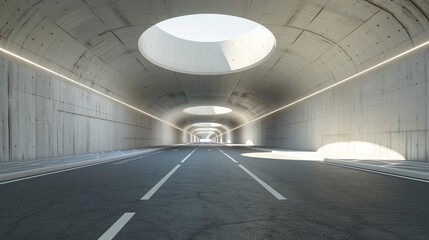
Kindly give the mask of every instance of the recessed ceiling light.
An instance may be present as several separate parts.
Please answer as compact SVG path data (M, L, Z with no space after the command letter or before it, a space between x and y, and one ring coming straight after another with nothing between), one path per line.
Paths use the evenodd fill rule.
M219 115L229 113L233 111L229 108L217 106L195 106L197 107L192 107L184 109L183 112L194 115Z
M139 39L138 44L141 53L151 62L161 67L178 72L203 75L213 75L230 73L245 70L260 64L272 54L276 45L276 41L274 36L268 29L261 25L250 20L234 16L215 14L195 14L168 19L152 26L143 33Z

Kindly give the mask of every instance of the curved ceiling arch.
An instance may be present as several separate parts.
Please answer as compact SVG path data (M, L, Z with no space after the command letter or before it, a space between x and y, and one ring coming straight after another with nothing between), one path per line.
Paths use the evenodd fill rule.
M234 105L229 104L221 106L229 108L233 111L232 112L220 115L191 115L182 111L190 106L194 106L196 105L183 104L171 108L168 112L164 114L165 119L169 119L180 127L184 128L195 123L204 122L214 122L219 123L229 128L242 124L250 120L251 116L245 111Z
M263 114L293 99L333 83L402 52L429 39L429 4L425 1L396 0L390 1L379 0L283 1L270 0L259 2L248 0L222 0L216 2L191 0L183 1L169 0L165 6L152 1L117 1L16 0L1 3L0 11L1 47L11 51L105 93L127 102L163 119L170 119L182 127L198 121L207 121L211 119L192 119L179 114L176 110L191 105L224 105L237 111L238 115L232 117L225 116L211 120L221 122L231 128ZM175 73L152 64L139 53L137 45L138 37L150 26L170 17L208 12L241 16L259 23L270 29L277 39L277 48L269 59L257 67L238 73L224 75L204 76Z
M194 135L194 133L197 129L208 128L216 128L220 136L221 135L222 135L230 130L231 129L226 126L221 124L215 123L216 126L211 125L214 123L208 124L211 122L197 122L199 123L195 123L185 126L183 129L188 132L192 134L190 135ZM202 124L203 125L198 125L198 124Z
M207 128L198 128L194 129L190 132L193 136L195 133L196 132L207 131L211 131L215 132L219 134L220 134L224 133L217 128L209 127Z

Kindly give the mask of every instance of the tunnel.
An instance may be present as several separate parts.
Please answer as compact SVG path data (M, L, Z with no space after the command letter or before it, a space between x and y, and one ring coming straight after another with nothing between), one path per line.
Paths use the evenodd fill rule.
M429 239L429 0L0 0L0 239L383 239Z

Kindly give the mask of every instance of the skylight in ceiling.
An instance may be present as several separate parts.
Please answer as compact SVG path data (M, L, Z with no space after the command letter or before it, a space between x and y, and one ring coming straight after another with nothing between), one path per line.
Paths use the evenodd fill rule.
M151 27L144 32L139 39L138 44L141 53L151 62L163 68L178 72L202 75L212 75L232 73L245 70L253 67L265 61L273 52L276 45L276 41L274 36L268 29L261 25L250 20L234 16L214 14L196 14L172 18L161 22Z
M222 126L222 125L218 123L206 122L199 122L201 123L196 123L192 124L192 126L197 127L218 127Z
M199 14L195 15L191 15L178 17L161 22L155 25L165 32L170 34L178 38L195 42L219 42L233 39L249 32L258 27L257 23L246 19L227 15L209 14Z
M229 113L233 111L229 108L217 106L197 106L195 107L190 107L183 110L183 112L194 115L219 115Z

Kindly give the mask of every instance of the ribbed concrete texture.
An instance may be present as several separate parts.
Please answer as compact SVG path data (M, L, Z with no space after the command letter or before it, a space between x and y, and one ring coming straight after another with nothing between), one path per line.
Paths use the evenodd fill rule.
M0 116L1 120L0 135L0 162L40 158L133 148L146 146L170 144L179 142L177 130L108 99L67 83L41 70L36 70L28 65L0 57Z
M343 155L392 159L399 158L409 160L428 161L429 141L429 87L429 50L426 48L400 58L386 64L377 69L360 76L353 80L291 107L254 124L239 130L236 134L244 144L249 138L259 145L275 146L284 148L302 150L314 150L334 157Z
M174 143L187 142L208 136L207 129L199 130L194 123L213 122L221 125L210 137L223 134L222 142L245 143L297 150L319 151L331 158L351 157L427 161L429 156L428 125L428 98L429 0L263 0L167 0L163 1L119 0L9 0L0 2L0 44L2 60L0 99L2 128L1 133L1 161L19 160ZM160 22L176 17L202 13L215 13L245 18L259 24L273 33L277 44L269 58L261 64L241 72L215 75L187 74L166 69L154 64L143 56L138 48L138 41L143 32ZM194 135L190 137L169 127L105 99L89 93L32 66L22 65L4 49L68 77L80 83L137 107ZM422 44L426 46L332 89L245 127L229 132L309 94L330 86ZM183 112L187 107L216 106L231 108L232 113L211 116L193 115ZM248 59L254 52L237 40L230 43L240 45L239 58L232 58L237 62ZM185 61L211 61L213 56L198 47L198 60L191 57ZM173 47L179 51L190 52L178 45ZM167 50L165 58L174 57Z

